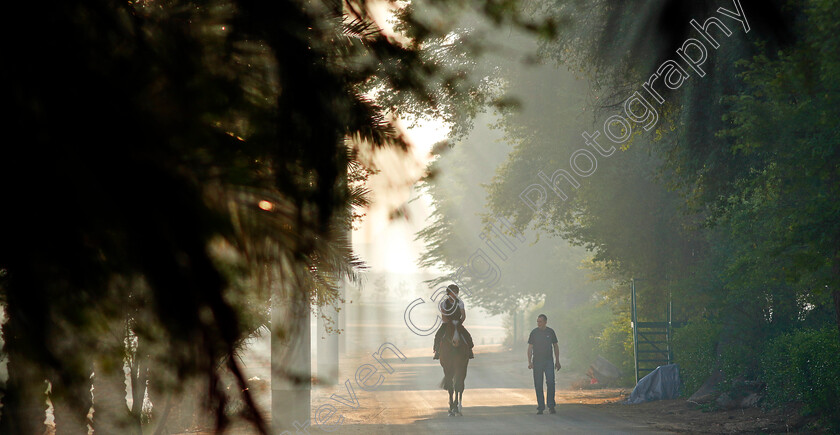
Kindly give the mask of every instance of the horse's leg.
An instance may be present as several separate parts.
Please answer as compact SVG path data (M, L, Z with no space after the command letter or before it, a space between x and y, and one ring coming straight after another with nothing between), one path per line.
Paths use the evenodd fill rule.
M449 394L449 415L452 416L453 402L453 388L451 363L449 362L449 358L447 353L442 353L440 361L444 372L444 378L442 384L443 389L447 390Z
M449 414L450 416L453 415L454 404L453 399L453 394L454 390L450 387L448 391L449 393Z
M467 369L467 364L460 364L455 371L454 375L455 387L456 391L463 392L465 385L465 380Z
M451 408L452 406L452 411L451 411L453 415L457 415L459 411L458 391L455 389L453 389L454 394L454 398Z
M458 404L458 409L457 411L459 415L461 414L462 404L463 392L465 388L465 379L467 371L468 359L464 359L463 363L459 364L456 370L455 377L455 388L457 392Z
M443 370L443 378L441 384L441 388L445 390L449 390L451 375L451 370L448 363L448 359L446 355L441 352L440 364Z

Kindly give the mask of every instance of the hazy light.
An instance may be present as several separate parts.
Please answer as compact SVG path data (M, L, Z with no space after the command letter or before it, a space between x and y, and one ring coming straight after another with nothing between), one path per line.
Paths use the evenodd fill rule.
M270 202L265 200L261 200L258 204L259 208L263 209L261 210L269 211L273 210L274 205Z

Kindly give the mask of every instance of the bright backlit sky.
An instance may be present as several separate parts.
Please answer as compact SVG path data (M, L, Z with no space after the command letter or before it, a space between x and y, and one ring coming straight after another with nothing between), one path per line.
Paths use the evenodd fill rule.
M400 120L399 124L413 148L408 156L393 150L384 150L373 159L382 172L370 177L368 187L372 193L372 204L358 230L353 232L354 250L367 264L371 272L398 274L411 274L421 272L416 263L424 247L422 243L414 240L416 232L424 227L432 209L431 199L416 188L417 181L421 179L433 157L430 152L434 144L447 138L449 128L439 121L427 120L417 123ZM398 40L406 39L393 31L391 20L393 16L391 10L395 4L385 1L372 1L367 3L367 7L385 34ZM397 208L405 212L392 219L392 214ZM439 270L426 270L431 273L444 273Z
M353 232L353 242L355 250L365 261L372 271L406 274L418 272L417 260L423 244L414 240L416 232L423 228L432 209L430 198L416 189L415 183L423 175L426 166L431 160L430 150L434 144L447 138L448 129L441 122L427 121L420 125L410 128L404 128L413 150L408 156L401 156L399 152L391 150L384 150L375 157L375 161L381 172L370 177L368 185L372 192L372 203L358 230ZM397 209L401 209L405 212L392 219L390 214Z

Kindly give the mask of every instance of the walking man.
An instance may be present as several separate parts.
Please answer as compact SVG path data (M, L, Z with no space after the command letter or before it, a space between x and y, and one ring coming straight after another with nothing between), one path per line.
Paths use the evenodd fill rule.
M554 371L560 369L558 340L554 330L546 326L547 318L545 314L539 314L537 321L537 327L531 331L528 341L529 345L527 351L528 365L529 369L533 369L534 384L538 403L538 414L542 414L546 406L546 399L550 415L555 413L555 378ZM543 379L544 375L547 386L547 400L543 395Z

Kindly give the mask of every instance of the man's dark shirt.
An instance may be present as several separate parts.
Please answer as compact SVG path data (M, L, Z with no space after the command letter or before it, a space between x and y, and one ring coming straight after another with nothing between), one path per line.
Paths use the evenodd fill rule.
M552 328L547 327L543 330L536 328L531 331L528 341L529 344L533 345L533 362L541 362L548 361L553 362L553 353L552 344L558 342L555 332Z

